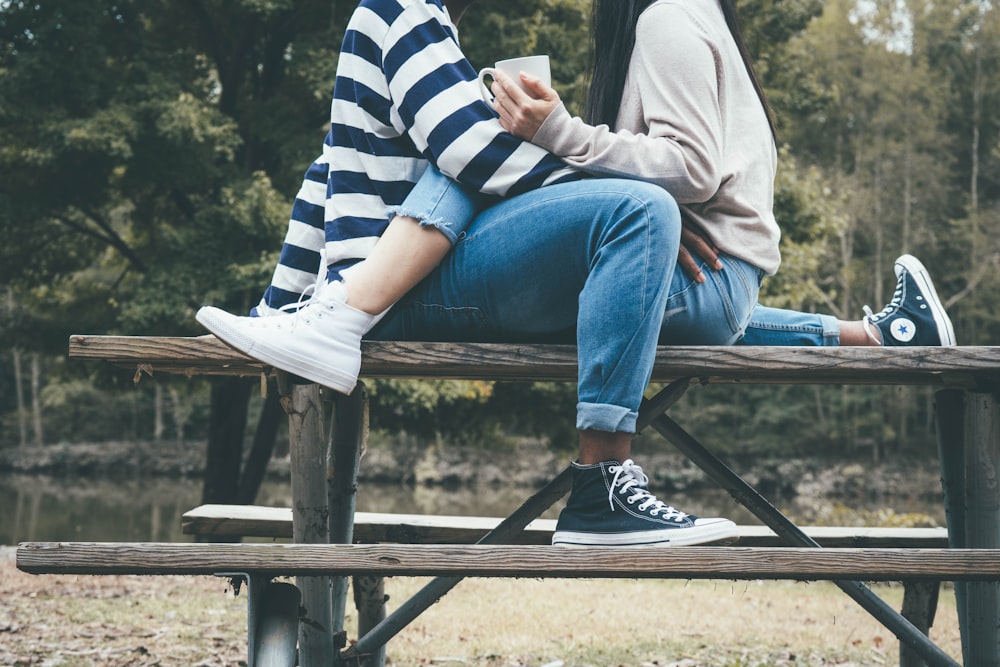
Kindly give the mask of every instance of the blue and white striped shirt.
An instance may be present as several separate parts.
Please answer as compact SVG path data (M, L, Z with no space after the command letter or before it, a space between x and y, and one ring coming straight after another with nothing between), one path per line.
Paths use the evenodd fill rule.
M505 196L529 191L541 186L582 177L556 157L505 132L491 109L480 98L476 72L459 49L456 30L440 0L362 0L350 19L340 53L331 109L331 126L325 140L323 154L310 166L295 200L279 263L264 299L272 308L295 302L306 287L314 283L323 247L332 281L341 271L367 256L388 224L387 209L401 204L431 161L446 175L487 194Z

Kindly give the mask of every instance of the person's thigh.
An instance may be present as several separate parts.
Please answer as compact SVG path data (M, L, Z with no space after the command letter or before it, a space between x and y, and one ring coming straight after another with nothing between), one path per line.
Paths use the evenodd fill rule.
M671 275L679 247L680 215L677 205L662 188L636 181L594 178L585 182L549 186L502 202L476 217L442 265L405 297L369 335L375 339L577 342L579 364L578 379L577 429L634 433L639 406L651 372Z
M644 285L649 263L632 261L631 253L645 242L664 243L639 237L648 233L648 225L631 224L626 210L642 209L644 201L664 199L663 191L649 184L619 179L596 179L550 186L499 202L478 215L439 267L403 299L368 336L375 340L573 341L580 311L579 300L585 285L611 285L610 276L593 274L613 270L622 292L630 292L627 297L613 293L590 295L596 303L607 303L606 313L599 313L613 327L618 309L646 298L631 286ZM676 250L660 247L650 250L657 259ZM587 328L600 327L600 322L588 322Z
M660 344L679 345L729 345L739 341L756 305L763 274L760 269L745 261L728 255L721 255L722 270L716 270L705 265L701 267L707 282L697 283L679 267L674 272L659 340Z

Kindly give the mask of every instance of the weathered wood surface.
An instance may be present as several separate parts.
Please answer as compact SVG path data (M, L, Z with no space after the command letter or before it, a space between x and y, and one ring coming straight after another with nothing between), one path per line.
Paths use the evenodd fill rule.
M511 545L313 545L285 544L83 543L22 543L17 550L17 567L25 572L40 574L179 574L202 575L229 572L290 576L357 575L405 576L528 577L756 579L795 579L799 580L848 579L879 581L930 579L1000 581L1000 549L850 549L718 547L597 547L577 548Z
M293 538L297 543L326 544L330 542L326 476L319 471L327 470L327 449L323 399L317 384L291 386L289 393L280 398L289 419L290 473L293 514ZM300 664L304 667L316 667L325 663L333 652L334 614L331 576L297 576L296 585L301 591L299 622L297 629Z
M652 381L661 382L690 376L704 382L808 383L957 386L985 391L1000 387L1000 347L948 347L879 348L865 347L723 347L709 346L659 347ZM423 377L473 379L574 381L578 372L575 345L406 342L364 342L362 377ZM71 335L68 354L73 358L100 360L134 370L195 375L256 375L268 369L210 336L187 338Z
M355 517L354 540L361 543L383 542L409 544L473 544L500 523L501 518L356 512ZM187 534L229 536L287 538L292 536L291 512L290 508L236 505L202 505L182 514L182 531ZM844 527L802 527L806 533L824 547L881 548L944 548L949 545L946 528ZM739 526L740 546L757 547L783 546L782 540L766 526ZM530 523L512 544L550 544L556 520L539 519Z

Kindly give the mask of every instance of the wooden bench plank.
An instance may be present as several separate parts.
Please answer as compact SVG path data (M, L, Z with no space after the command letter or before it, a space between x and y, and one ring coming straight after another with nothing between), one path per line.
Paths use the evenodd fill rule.
M652 381L663 382L690 376L704 382L805 383L958 386L985 391L1000 387L1000 347L923 347L901 348L850 347L728 347L706 346L671 347L659 346ZM364 342L362 377L481 379L504 380L574 381L577 373L576 346L569 345L414 342ZM134 336L105 336L71 335L68 354L74 358L106 361L125 368L191 375L257 375L270 369L231 349L212 336L184 338Z
M367 543L444 544L472 544L498 525L501 518L437 515L356 512L355 516L354 535L356 542ZM290 508L257 506L208 504L197 507L184 513L181 520L183 533L197 535L292 538L292 513ZM823 547L886 548L948 548L948 537L946 528L854 527L835 527L815 526L802 529ZM739 525L740 547L775 547L784 545L783 541L767 526ZM556 520L539 519L530 523L514 544L550 544Z
M346 545L126 543L22 543L17 550L17 568L36 574L75 574L204 575L236 572L288 576L372 575L403 576L650 578L839 580L852 579L871 581L914 580L1000 580L1000 549L849 549L718 547L597 547L577 548L511 545Z

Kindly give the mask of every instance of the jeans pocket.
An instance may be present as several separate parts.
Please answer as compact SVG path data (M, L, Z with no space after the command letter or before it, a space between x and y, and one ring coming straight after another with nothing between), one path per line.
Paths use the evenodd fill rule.
M659 340L661 344L684 345L729 345L739 339L748 323L757 299L761 274L759 269L748 263L730 256L721 256L720 260L724 267L720 270L702 267L703 272L707 279L705 283L697 283L688 277L678 268L671 286L671 293L668 299L664 323Z
M728 304L727 317L732 328L733 338L730 343L734 342L742 335L748 324L754 309L757 303L762 276L760 269L755 266L735 257L724 255L719 258L724 267L721 273L725 280L725 293Z

